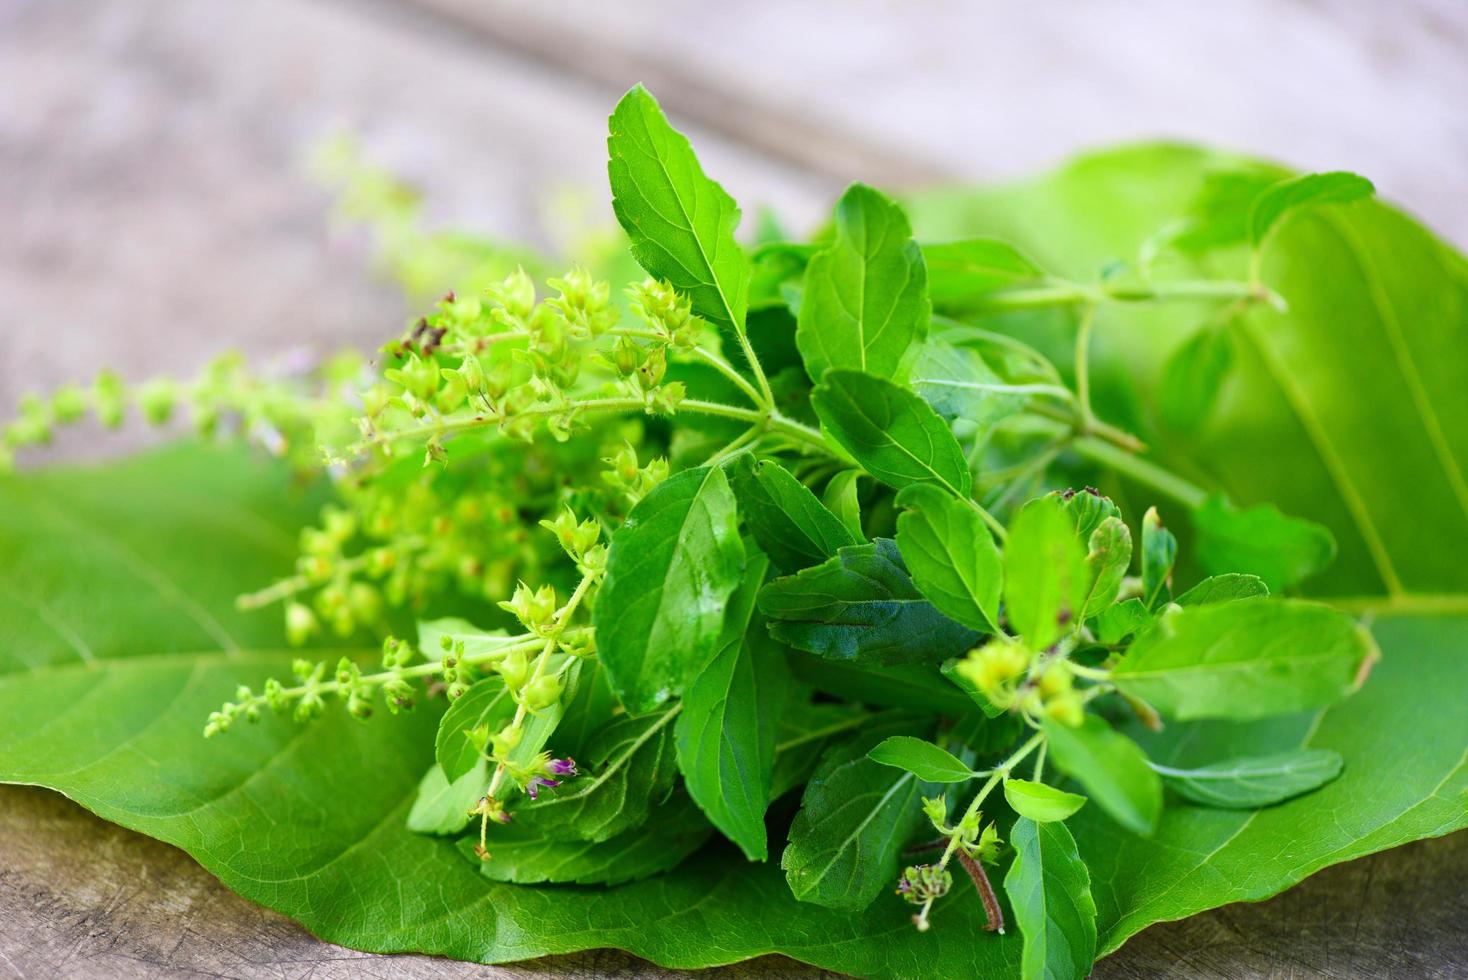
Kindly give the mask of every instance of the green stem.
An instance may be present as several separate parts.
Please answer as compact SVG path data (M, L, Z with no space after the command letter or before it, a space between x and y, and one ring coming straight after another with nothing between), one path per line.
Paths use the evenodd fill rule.
M679 403L677 411L735 419L760 426L769 431L783 434L826 453L830 450L819 430L790 419L773 410L764 411L693 399L686 399ZM580 414L590 414L647 411L649 405L644 398L627 396L589 399L564 405L534 406L515 412L512 417L550 416L570 411ZM500 424L498 419L480 415L469 417L450 418L434 423L380 433L375 439L392 441L450 434Z
M1001 781L1026 757L1037 748L1044 744L1044 734L1040 733L1033 736L1004 762L994 770L970 803L959 822L960 827L976 817L984 800ZM946 867L960 843L961 833L955 832L949 836L949 841L937 865L940 871ZM924 904L915 919L920 931L925 930L933 899L929 899Z
M1095 420L1090 399L1089 351L1096 311L1096 304L1092 303L1086 305L1082 311L1076 331L1074 365L1076 381L1077 411L1080 417L1080 432L1092 432Z
M1110 302L1128 304L1183 300L1247 300L1251 302L1278 302L1278 297L1260 283L1247 281L1192 280L1147 284L1132 283L1091 285L1055 279L1045 285L999 290L983 298L982 309L987 312L1009 309L1024 309Z
M1082 455L1169 497L1190 509L1199 508L1208 496L1207 491L1169 470L1145 458L1131 454L1112 444L1091 436L1083 436L1074 440L1072 447Z

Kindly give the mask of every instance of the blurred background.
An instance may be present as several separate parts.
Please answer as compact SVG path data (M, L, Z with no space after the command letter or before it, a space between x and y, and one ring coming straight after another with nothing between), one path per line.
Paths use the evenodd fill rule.
M396 289L372 277L367 237L330 220L331 195L307 170L312 149L332 131L355 133L365 154L422 191L429 222L564 249L567 227L611 224L605 181L605 118L621 91L640 79L651 87L751 218L770 206L796 231L811 227L851 178L893 188L1018 177L1105 142L1164 137L1210 142L1310 169L1356 169L1451 240L1468 243L1468 112L1468 5L1458 0L1235 0L1229 3L953 0L763 0L516 3L488 0L0 0L0 405L66 380L88 381L105 364L130 378L193 371L226 346L260 359L295 346L370 345L396 331L407 311ZM63 435L63 453L108 451L87 431Z
M768 206L799 232L819 221L842 186L856 177L892 189L1015 178L1110 141L1173 138L1211 143L1307 169L1355 169L1450 240L1468 244L1468 4L1460 0L1233 0L1229 3L917 0L558 0L0 0L0 417L23 395L114 368L130 379L193 372L221 350L236 347L258 362L297 348L371 347L398 330L410 311L395 287L373 276L369 237L332 218L332 193L308 172L311 153L332 132L352 132L367 157L420 189L429 222L564 251L578 232L612 224L605 183L605 116L632 82L646 81L751 219ZM466 976L629 975L640 968L610 953L501 972L411 958L385 961L318 944L292 924L235 898L179 852L96 821L50 793L0 789L0 975ZM1429 841L1329 870L1263 907L1238 906L1148 931L1099 968L1102 977L1390 974L1412 948L1437 949L1442 963L1465 962L1462 889L1424 894L1421 881L1464 864L1468 849ZM81 426L62 435L50 458L113 455L135 442Z

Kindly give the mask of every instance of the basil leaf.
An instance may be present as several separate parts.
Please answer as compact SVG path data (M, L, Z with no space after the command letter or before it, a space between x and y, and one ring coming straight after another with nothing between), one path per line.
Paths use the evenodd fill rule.
M919 484L902 489L895 503L906 510L897 517L897 545L918 589L945 615L973 629L992 634L999 633L999 603L1003 582L1003 562L989 530L974 508L931 485Z
M1011 524L1004 556L1005 570L1004 594L1009 622L1037 651L1048 647L1061 636L1062 624L1081 614L1085 606L1090 579L1085 552L1076 534L1075 523L1057 497L1043 497L1030 502L1020 510Z
M1176 538L1163 525L1156 508L1152 507L1145 513L1142 528L1142 559L1143 601L1147 608L1154 610L1167 602L1171 595L1170 586L1172 569L1176 558L1177 546Z
M1082 725L1074 728L1048 720L1044 725L1051 759L1056 767L1079 782L1100 807L1119 823L1136 834L1149 835L1156 829L1162 806L1161 781L1149 766L1146 756L1134 741L1116 732L1100 718L1088 714Z
M1097 937L1096 904L1092 897L1090 872L1080 857L1074 840L1062 822L1039 823L1022 816L1014 825L1009 835L1016 855L1004 883L1024 945L1020 976L1026 980L1043 980L1088 977L1095 955Z
M1207 806L1232 809L1251 809L1269 805L1312 791L1339 776L1344 762L1338 752L1322 749L1299 749L1265 756L1237 758L1190 769L1178 769L1154 764L1153 768L1164 777L1165 784L1187 800Z
M1164 365L1157 392L1157 410L1163 423L1178 432L1191 433L1201 427L1213 410L1223 383L1233 364L1234 345L1227 323L1206 325L1195 332L1174 350Z
M881 726L873 726L830 752L806 786L781 862L790 890L798 900L833 908L858 910L866 907L896 880L901 850L925 819L918 803L924 787L915 775L870 760L866 752L893 731L909 735L923 727L900 717Z
M1110 517L1121 521L1121 513L1118 507L1107 497L1090 487L1078 490L1053 491L1049 496L1056 498L1063 502L1064 508L1074 519L1078 538L1083 542L1088 542L1096 530Z
M1334 538L1326 528L1312 521L1285 516L1273 505L1263 505L1241 510L1232 507L1222 496L1213 495L1192 513L1192 521L1197 534L1196 547L1198 561L1209 573L1241 572L1255 574L1273 591L1280 591L1298 584L1329 565L1337 553Z
M824 505L840 519L856 542L865 540L861 519L858 481L862 474L860 470L848 469L836 473L827 484L822 497Z
M790 683L783 650L769 638L762 621L754 615L755 597L769 567L764 555L754 555L748 563L743 584L730 601L720 645L712 660L700 669L686 690L675 732L677 759L689 794L716 827L739 846L750 860L764 860L768 853L764 816L770 800L776 730Z
M1019 779L1006 779L1003 785L1006 800L1019 816L1041 823L1065 820L1080 809L1086 802L1086 797L1060 790L1043 783Z
M994 371L979 353L935 336L928 339L917 355L909 377L910 387L945 419L961 419L976 426L981 436L987 435L995 423L1021 411L1033 387L1008 383Z
M914 775L923 781L933 783L961 783L975 778L977 774L946 750L926 740L904 735L889 736L868 752L868 758L880 764L901 769Z
M968 497L972 480L963 451L942 418L917 395L886 380L852 371L837 370L828 372L812 393L813 408L833 439L875 478L896 488L922 483L933 483L960 497Z
M1151 616L1140 598L1130 598L1105 609L1096 619L1097 638L1104 644L1116 644L1139 630L1151 620Z
M972 647L978 635L939 613L913 585L894 541L880 538L872 543L841 548L837 556L820 565L770 582L759 592L758 607L770 620L771 635L793 647L834 659L870 665L935 662L961 653Z
M522 802L513 812L514 820L544 836L602 842L643 824L654 808L669 798L676 775L672 723L682 705L641 716L614 720L599 731L590 746L583 774L555 789L542 792L537 800Z
M914 346L926 336L931 315L923 257L901 209L875 189L854 183L840 198L835 211L835 237L829 247L811 257L806 269L795 340L812 381L820 381L831 368L850 369L885 378L898 378Z
M849 737L852 732L869 725L874 716L855 705L806 701L800 700L787 705L779 720L770 797L773 801L806 782L830 746Z
M796 652L789 658L792 671L797 678L819 691L852 701L880 707L902 708L920 712L935 712L954 717L972 714L973 707L962 693L954 689L933 666L919 664L884 666L854 664Z
M613 885L645 878L672 870L694 853L711 835L712 829L687 794L677 792L654 810L648 822L600 842L568 839L514 822L494 829L489 860L481 860L475 850L478 838L466 837L457 844L461 855L491 881L533 884L542 882Z
M1251 244L1256 248L1261 246L1275 225L1289 212L1303 207L1334 203L1346 204L1372 196L1375 190L1371 182L1361 176L1347 172L1329 172L1303 175L1281 181L1269 187L1254 200L1249 217L1249 232Z
M488 780L488 763L481 757L477 762L452 782L447 779L441 766L436 763L428 768L419 784L417 793L406 819L408 829L417 833L444 835L459 833L471 820L470 812L484 793Z
M751 454L744 453L727 465L741 513L759 546L781 570L793 572L824 561L834 555L840 547L860 543L844 523L821 503L809 489L775 461L755 461Z
M1090 534L1088 551L1085 559L1090 581L1082 606L1080 617L1083 621L1099 615L1115 603L1131 559L1132 541L1130 532L1124 522L1115 517L1107 517Z
M706 177L686 137L671 127L655 98L639 84L623 97L609 119L609 174L615 214L630 239L631 250L643 268L689 296L695 312L711 322L742 333L745 327L751 269L734 236L741 215L737 205L718 183Z
M487 677L478 681L456 700L442 716L435 742L435 755L447 783L457 781L483 759L481 752L470 740L469 732L482 724L487 725L490 733L496 732L514 716L517 706L499 677Z
M1204 579L1174 600L1180 606L1197 606L1243 599L1269 596L1269 589L1259 577L1247 574L1227 573Z
M612 535L606 574L593 615L600 660L619 699L632 712L648 711L680 692L689 674L709 658L721 632L726 601L741 581L745 552L738 533L735 499L721 468L700 468L677 474L657 486L633 508L623 525Z
M1003 288L1032 282L1044 278L1044 272L1009 242L990 238L975 238L964 240L922 245L922 252L927 268L929 293L934 307L957 311L971 309L987 295Z
M1357 690L1379 654L1371 635L1347 615L1322 605L1297 600L1256 599L1186 608L1165 615L1137 639L1112 674L1118 689L1147 702L1165 715L1181 720L1208 718L1249 719L1325 706Z

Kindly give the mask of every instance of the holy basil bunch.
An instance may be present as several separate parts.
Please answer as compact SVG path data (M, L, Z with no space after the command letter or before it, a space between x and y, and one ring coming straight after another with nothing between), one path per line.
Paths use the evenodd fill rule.
M421 833L461 835L464 855L495 881L612 885L669 871L719 834L753 862L779 857L794 898L841 911L910 902L917 929L928 930L942 902L979 902L991 931L1019 928L1024 976L1084 976L1097 946L1090 876L1063 821L1091 804L1132 834L1151 834L1165 804L1254 809L1310 791L1341 772L1334 752L1288 748L1181 769L1153 764L1137 738L1164 724L1250 719L1320 708L1356 690L1377 654L1370 635L1340 611L1277 596L1329 562L1335 545L1324 529L1265 506L1242 510L1141 458L1138 439L1097 417L1090 400L1089 354L1095 309L1104 304L1182 301L1219 307L1163 394L1180 425L1207 416L1223 369L1212 336L1254 306L1282 302L1259 278L1153 281L1150 258L1201 236L1229 236L1233 215L1202 211L1191 229L1152 241L1149 258L1083 283L1061 280L1003 241L916 242L901 206L862 184L840 197L830 231L813 244L772 241L747 254L735 239L739 210L640 86L611 115L609 173L616 214L647 277L616 297L609 284L580 267L550 282L549 296L520 268L475 295L451 293L382 350L384 368L363 382L360 361L337 361L306 383L265 382L224 361L191 385L154 384L131 392L114 377L30 403L6 432L7 452L89 412L114 423L132 399L156 422L187 405L205 432L231 417L303 466L321 456L336 468L338 499L302 537L297 573L240 600L245 607L279 604L296 642L323 630L394 629L449 594L469 617L419 620L416 645L389 638L375 673L351 659L296 662L294 682L243 688L206 723L210 736L272 708L310 719L334 697L359 719L443 694L448 702L408 825ZM1256 252L1292 209L1364 196L1371 185L1348 175L1319 175L1260 186L1236 236ZM1075 471L1123 478L1189 516L1199 566L1214 574L1174 592L1178 542L1153 508L1134 521L1098 490L1064 488ZM994 314L1042 309L1062 313L1076 345L1069 378L1035 349L990 326ZM997 890L987 868L1008 866Z

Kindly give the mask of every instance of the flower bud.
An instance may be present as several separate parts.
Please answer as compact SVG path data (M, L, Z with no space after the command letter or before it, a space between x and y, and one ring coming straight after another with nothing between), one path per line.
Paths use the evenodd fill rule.
M490 740L493 755L497 758L502 759L509 755L511 751L520 744L523 737L523 728L511 723L493 735Z
M318 632L319 626L316 617L308 607L298 602L287 603L285 611L285 626L288 642L294 646L304 645L311 636Z
M524 689L524 702L531 711L539 711L554 705L560 698L562 686L558 676L544 675L530 682Z
M503 678L507 688L512 691L519 690L525 683L529 670L528 656L524 650L514 650L507 654L495 664L495 669Z

